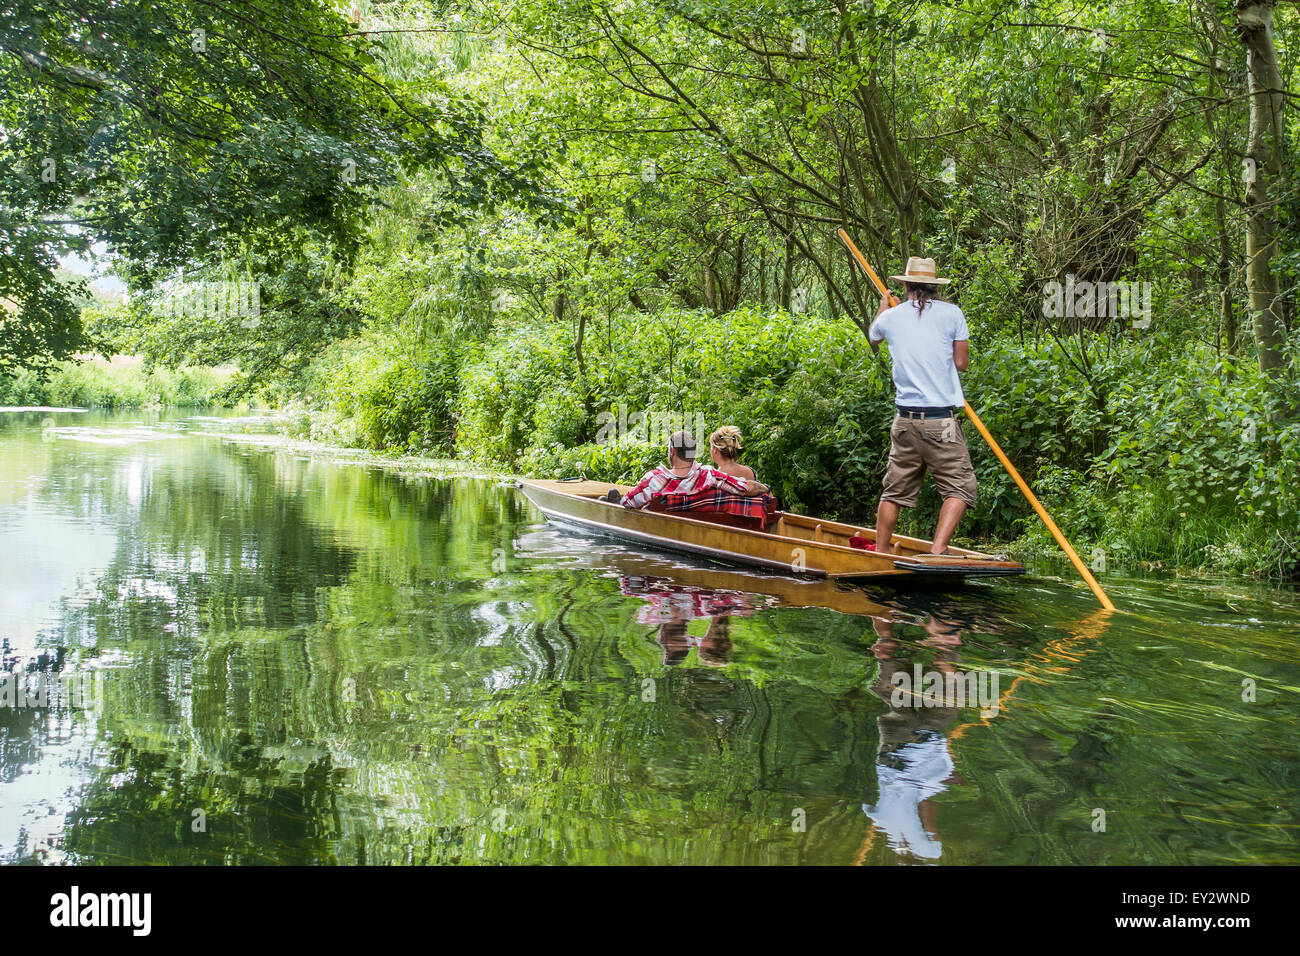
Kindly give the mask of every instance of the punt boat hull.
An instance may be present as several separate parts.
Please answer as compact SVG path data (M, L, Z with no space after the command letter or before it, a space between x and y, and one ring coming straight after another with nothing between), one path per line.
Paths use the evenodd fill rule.
M854 581L917 578L954 578L1020 575L1026 570L1019 562L954 547L948 555L929 555L930 542L896 535L891 541L895 553L882 554L848 546L851 535L875 541L875 530L780 511L770 516L766 530L760 531L717 523L705 512L671 513L630 509L600 499L611 487L626 495L630 487L591 481L520 480L517 485L527 498L552 522L662 550L694 555L719 562L775 572Z

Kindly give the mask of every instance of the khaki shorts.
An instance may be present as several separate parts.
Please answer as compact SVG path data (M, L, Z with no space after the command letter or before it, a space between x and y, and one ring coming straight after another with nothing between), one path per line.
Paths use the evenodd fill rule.
M976 501L977 485L961 423L955 417L922 420L896 416L891 427L891 451L883 485L882 499L910 508L915 506L925 473L928 469L942 498L958 498L973 506Z

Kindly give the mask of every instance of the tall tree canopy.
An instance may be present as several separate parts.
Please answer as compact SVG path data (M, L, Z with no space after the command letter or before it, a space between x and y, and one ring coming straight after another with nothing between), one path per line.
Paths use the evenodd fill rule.
M310 241L327 249L332 260L348 263L359 247L375 189L393 181L401 170L432 169L438 188L467 208L479 207L493 194L518 195L526 189L527 169L507 168L484 144L484 117L473 101L432 73L401 83L386 69L389 35L364 31L322 0L110 0L26 0L0 5L0 253L0 370L62 359L85 343L70 288L55 281L57 255L103 241L128 267L133 284L143 288L188 266L256 254L271 273Z

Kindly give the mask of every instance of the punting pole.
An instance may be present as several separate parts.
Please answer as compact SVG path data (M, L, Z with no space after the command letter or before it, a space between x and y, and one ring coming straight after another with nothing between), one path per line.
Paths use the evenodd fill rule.
M1114 610L1114 605L1059 528L1013 465L977 414L967 401L964 406L965 413L1013 480L1104 608ZM844 229L840 228L837 234L857 262L882 295L887 296L892 304L897 304L897 299L888 290L881 279L870 266Z

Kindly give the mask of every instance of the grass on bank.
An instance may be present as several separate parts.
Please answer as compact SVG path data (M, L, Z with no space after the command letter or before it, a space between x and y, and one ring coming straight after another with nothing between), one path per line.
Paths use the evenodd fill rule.
M44 377L28 370L11 377L0 377L0 406L28 406L45 405L65 407L106 408L145 407L199 407L219 404L217 396L235 371L231 367L171 369L147 365L141 356L119 355L108 359L98 356L78 356L76 360L60 363Z

